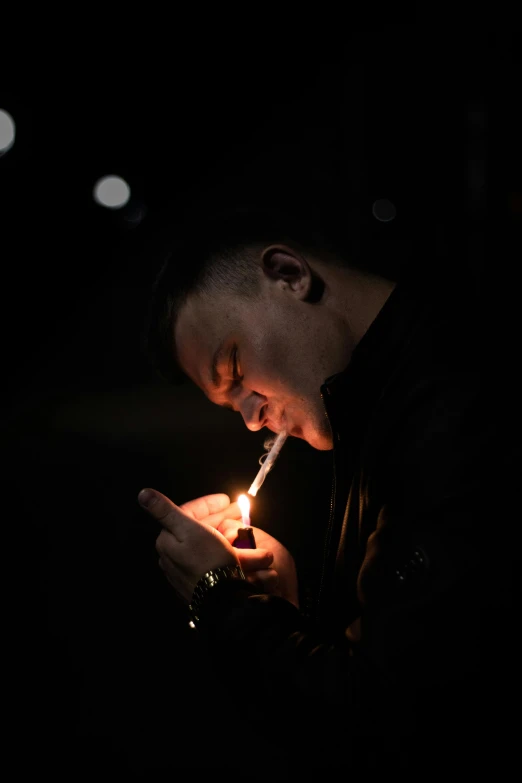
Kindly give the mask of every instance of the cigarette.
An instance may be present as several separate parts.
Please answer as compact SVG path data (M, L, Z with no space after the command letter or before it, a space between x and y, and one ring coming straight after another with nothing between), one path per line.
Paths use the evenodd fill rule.
M263 483L268 473L271 469L287 437L287 433L285 431L281 431L277 437L271 449L268 453L248 492L248 494L254 497Z

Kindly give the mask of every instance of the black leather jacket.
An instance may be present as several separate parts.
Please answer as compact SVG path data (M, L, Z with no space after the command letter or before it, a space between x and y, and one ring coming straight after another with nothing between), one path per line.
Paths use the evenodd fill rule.
M495 384L499 382L487 356L477 300L460 280L432 280L415 273L398 284L356 350L346 371L327 380L320 390L334 436L334 473L331 510L324 550L319 592L311 621L282 599L257 595L248 583L227 583L209 593L202 617L202 632L216 661L247 661L263 694L257 713L268 703L266 724L298 738L291 767L298 757L305 767L335 766L353 770L401 769L434 762L469 765L471 752L480 768L486 763L480 756L487 744L490 753L502 753L495 727L498 722L499 671L508 666L512 606L504 539L492 533L492 521L500 515L499 481L510 458L499 446L502 436Z

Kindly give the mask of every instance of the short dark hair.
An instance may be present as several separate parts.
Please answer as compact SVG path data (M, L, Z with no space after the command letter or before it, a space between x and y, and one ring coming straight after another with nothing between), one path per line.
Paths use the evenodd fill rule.
M156 372L165 380L177 384L186 379L176 357L174 330L179 311L190 295L210 291L233 293L246 298L255 296L258 290L258 272L254 259L256 248L277 243L284 243L304 252L315 253L323 259L338 264L356 263L355 233L346 225L344 238L349 240L350 246L339 240L327 217L316 212L312 216L305 209L298 214L265 208L244 206L205 214L199 213L184 218L181 230L176 229L176 235L152 286L147 309L143 341L144 351Z

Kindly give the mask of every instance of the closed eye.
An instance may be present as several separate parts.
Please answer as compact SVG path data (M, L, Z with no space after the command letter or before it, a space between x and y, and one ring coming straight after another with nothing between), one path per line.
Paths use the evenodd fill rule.
M238 349L235 345L229 357L228 373L232 376L232 382L230 382L226 391L223 392L226 394L230 394L230 392L242 382L244 376L240 374L240 371L238 359ZM216 404L228 410L234 411L237 409L230 403L226 402L220 403L216 402Z
M235 382L241 382L244 376L240 374L240 371L238 363L238 351L237 346L235 346L232 355L232 359L233 365L232 372L233 378Z

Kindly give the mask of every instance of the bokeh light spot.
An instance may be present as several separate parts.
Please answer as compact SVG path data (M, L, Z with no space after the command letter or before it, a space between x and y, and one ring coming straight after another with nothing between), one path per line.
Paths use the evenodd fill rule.
M15 124L13 119L7 111L0 109L0 155L6 153L14 143L15 137Z
M395 206L389 199L380 199L373 202L372 210L374 217L381 222L388 222L394 219L397 213Z
M123 207L129 201L130 195L130 187L120 176L106 176L99 179L94 186L93 195L96 202L102 206L113 209L118 209Z

